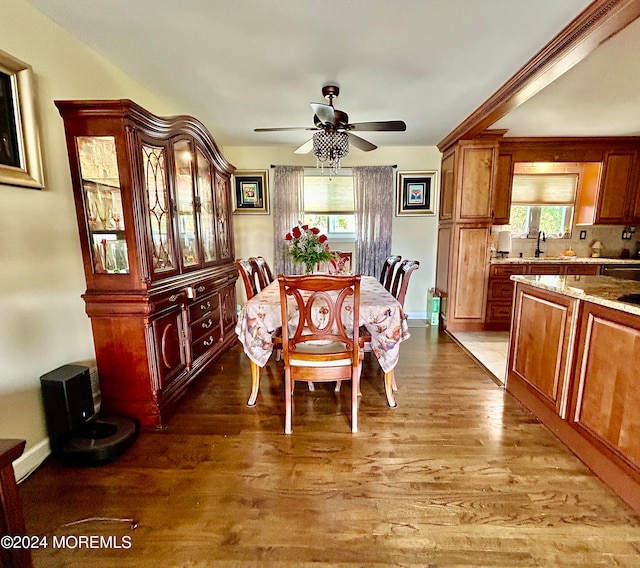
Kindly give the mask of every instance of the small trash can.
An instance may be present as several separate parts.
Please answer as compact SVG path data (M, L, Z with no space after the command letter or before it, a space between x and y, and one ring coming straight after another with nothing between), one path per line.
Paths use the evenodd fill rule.
M440 302L440 293L435 288L431 288L428 292L427 303L427 319L432 326L439 326Z

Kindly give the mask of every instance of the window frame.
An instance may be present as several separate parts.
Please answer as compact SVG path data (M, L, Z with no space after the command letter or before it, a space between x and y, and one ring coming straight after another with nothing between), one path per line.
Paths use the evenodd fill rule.
M355 193L354 196L354 208L353 212L348 212L316 211L310 212L304 211L304 222L308 224L308 217L326 217L326 224L327 228L325 233L329 241L334 242L356 242L357 234L357 229L353 232L331 232L331 218L344 217L353 216L355 226ZM325 177L329 180L333 177L350 177L353 181L353 174L351 169L343 168L336 174L332 174L328 176L319 169L310 168L305 170L304 177Z

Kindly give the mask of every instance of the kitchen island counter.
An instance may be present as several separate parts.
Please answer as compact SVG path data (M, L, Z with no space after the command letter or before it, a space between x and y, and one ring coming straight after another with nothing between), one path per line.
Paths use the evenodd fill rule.
M528 408L576 455L639 514L640 508L640 374L637 363L640 358L640 305L618 300L624 294L640 294L640 282L601 276L518 276L511 277L515 284L513 317L510 336L506 389Z
M510 280L522 282L534 287L551 291L584 301L588 301L632 314L640 315L640 305L617 300L621 295L640 294L640 282L604 276L569 276L541 275L537 276L513 275Z

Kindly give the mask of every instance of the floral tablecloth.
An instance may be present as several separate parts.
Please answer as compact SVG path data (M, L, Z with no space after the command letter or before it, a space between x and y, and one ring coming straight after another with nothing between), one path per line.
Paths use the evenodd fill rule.
M410 335L406 319L399 303L374 277L363 276L361 280L359 325L364 325L371 335L371 348L385 374L396 366L399 357L399 349L401 341L409 339ZM282 326L281 317L279 284L276 280L249 301L242 309L235 330L247 356L260 367L264 367L273 351L272 337L275 331Z

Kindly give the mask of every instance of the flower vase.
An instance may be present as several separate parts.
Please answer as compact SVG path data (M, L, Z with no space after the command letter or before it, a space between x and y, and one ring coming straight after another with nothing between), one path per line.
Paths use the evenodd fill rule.
M305 274L309 275L314 273L315 269L315 262L308 262L306 263L305 264Z

